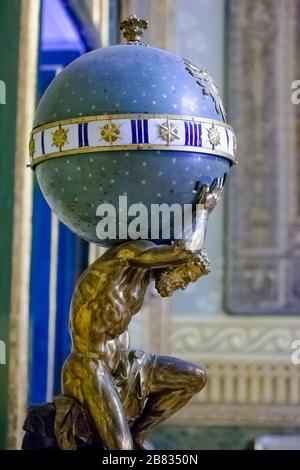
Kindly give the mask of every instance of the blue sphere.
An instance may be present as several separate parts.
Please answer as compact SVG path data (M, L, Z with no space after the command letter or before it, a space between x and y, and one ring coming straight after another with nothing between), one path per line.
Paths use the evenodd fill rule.
M57 153L56 158L43 158L34 166L39 184L47 201L62 222L84 239L106 246L120 242L120 240L99 240L96 234L96 228L99 218L96 214L96 207L106 202L118 207L119 195L128 195L128 205L141 202L150 208L151 204L172 203L186 204L194 202L196 186L204 183L209 185L217 178L224 177L232 163L231 159L214 150L198 152L194 147L185 149L145 147L114 149L80 151L80 143L76 152ZM120 45L96 50L84 55L69 65L55 78L42 97L35 115L34 127L38 128L62 121L71 122L95 116L143 115L143 123L149 116L186 116L223 123L224 115L219 102L193 74L187 62L173 54L155 48L138 45ZM113 145L119 131L117 125L107 144ZM69 142L72 132L71 130L63 142Z

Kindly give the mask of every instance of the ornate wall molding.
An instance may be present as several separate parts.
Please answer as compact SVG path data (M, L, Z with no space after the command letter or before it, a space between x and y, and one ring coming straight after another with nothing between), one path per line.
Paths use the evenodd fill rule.
M148 351L180 357L201 365L208 371L208 381L206 387L185 407L170 420L170 425L207 426L223 426L295 428L300 427L300 366L292 363L292 344L295 339L300 339L300 321L293 317L280 318L276 317L231 317L221 314L211 319L207 316L187 315L170 315L168 301L150 297L140 318L139 330L143 336L139 346Z
M293 365L291 360L293 340L300 339L300 321L294 318L232 317L221 315L211 320L207 317L192 315L170 316L166 335L168 342L168 354L185 358L205 367L208 374L208 383L198 396L184 409L173 418L173 422L215 426L253 426L296 427L300 425L300 366Z
M229 0L228 48L228 102L231 121L234 125L238 138L238 158L240 165L236 168L229 184L226 279L227 309L236 314L298 314L300 306L299 283L299 202L299 158L297 144L297 136L299 125L299 109L291 101L291 83L298 78L299 61L297 57L297 12L300 7L300 0L284 0L277 2L270 0Z
M257 360L261 362L277 360L290 364L292 351L291 346L293 340L300 339L300 320L286 317L287 318L237 317L228 317L223 315L214 319L202 319L194 315L172 316L171 323L170 350L175 354L185 353L189 356L216 358L222 361L240 359L244 357L248 360Z
M169 424L177 425L204 426L214 426L218 427L223 426L257 427L292 428L300 428L300 415L295 406L275 405L241 405L237 404L231 405L226 404L213 405L192 403L185 408L172 418L170 420Z

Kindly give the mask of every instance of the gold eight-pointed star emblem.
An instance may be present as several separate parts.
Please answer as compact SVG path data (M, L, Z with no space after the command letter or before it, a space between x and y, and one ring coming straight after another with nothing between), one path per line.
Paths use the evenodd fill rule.
M116 141L120 138L120 125L118 125L113 123L109 123L107 124L106 124L100 128L101 136L100 140L103 140L107 142L112 143Z
M60 148L63 147L67 142L68 144L68 139L67 141L69 129L59 128L59 129L52 133L52 146Z
M221 144L221 135L220 130L213 126L211 128L207 130L208 135L208 139L210 143L213 147L217 146Z
M168 143L172 142L176 139L178 139L179 141L178 130L174 124L168 121L165 122L161 124L158 124L159 130L159 137Z

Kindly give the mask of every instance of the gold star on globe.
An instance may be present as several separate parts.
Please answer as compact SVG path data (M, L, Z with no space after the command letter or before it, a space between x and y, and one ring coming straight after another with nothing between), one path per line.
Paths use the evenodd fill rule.
M178 136L178 130L173 123L170 123L167 121L162 124L158 124L159 128L159 137L161 138L168 143L172 142L176 139L180 140Z
M67 136L69 129L58 128L55 132L52 133L52 146L58 147L59 148L63 147L67 142L68 144Z
M221 135L220 130L213 126L211 128L207 130L208 135L208 139L210 143L213 147L217 146L221 144Z
M107 142L111 143L117 141L120 137L120 125L117 125L113 123L109 123L100 128L101 133L101 137L100 140L104 140Z
M35 141L33 137L34 136L31 136L29 144L29 154L32 159L34 155L36 150L35 145Z

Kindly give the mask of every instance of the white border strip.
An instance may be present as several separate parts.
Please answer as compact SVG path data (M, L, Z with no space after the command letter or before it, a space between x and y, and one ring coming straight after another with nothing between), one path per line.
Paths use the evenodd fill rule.
M165 116L149 117L145 115L135 115L118 118L114 116L100 116L76 121L63 121L40 127L33 131L30 144L31 164L33 166L47 159L77 153L97 152L107 150L159 149L188 151L220 155L235 162L236 144L235 135L231 127L224 123L212 120L191 118L182 116Z

